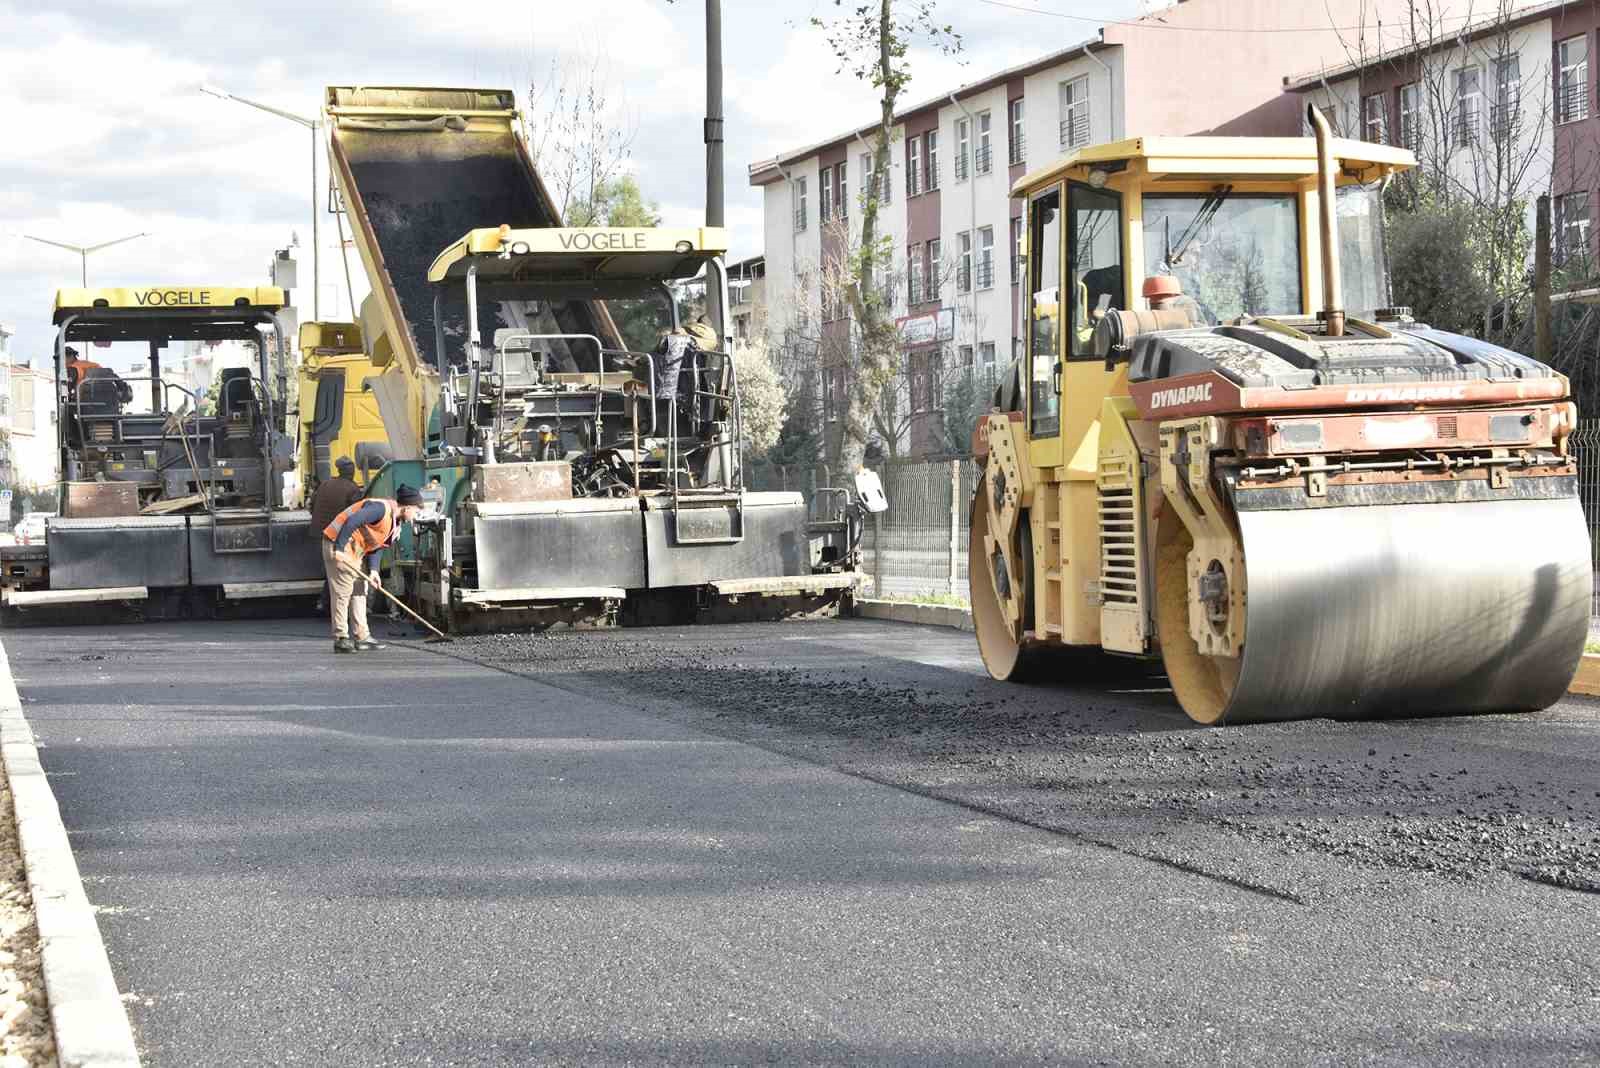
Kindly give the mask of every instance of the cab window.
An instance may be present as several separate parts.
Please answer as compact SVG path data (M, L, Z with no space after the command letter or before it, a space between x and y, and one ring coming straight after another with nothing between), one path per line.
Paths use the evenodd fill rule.
M1095 326L1109 310L1128 308L1124 287L1122 210L1120 194L1110 190L1098 190L1086 185L1069 186L1069 272L1072 283L1070 306L1070 359L1095 359L1093 336Z
M1062 226L1059 189L1035 197L1030 206L1029 275L1029 414L1031 436L1050 437L1059 433L1059 396L1056 390L1056 372L1060 358Z

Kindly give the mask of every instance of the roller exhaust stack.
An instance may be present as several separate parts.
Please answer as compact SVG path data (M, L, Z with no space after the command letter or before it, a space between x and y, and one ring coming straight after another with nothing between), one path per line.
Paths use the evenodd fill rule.
M1336 172L1330 144L1332 133L1327 120L1315 105L1307 105L1308 119L1315 133L1317 149L1320 227L1324 302L1323 318L1326 325L1326 336L1339 337L1344 335L1345 317L1342 296L1342 282L1337 237L1335 191Z

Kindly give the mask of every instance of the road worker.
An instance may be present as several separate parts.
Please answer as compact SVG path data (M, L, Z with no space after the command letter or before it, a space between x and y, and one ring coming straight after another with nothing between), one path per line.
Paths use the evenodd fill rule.
M310 502L311 528L316 536L342 512L363 497L364 491L354 480L356 469L352 458L341 456L335 463L336 475L323 481L317 488Z
M378 563L382 551L396 541L401 523L411 522L421 509L422 497L418 490L402 483L393 498L371 498L346 506L323 530L322 552L330 593L330 613L336 654L382 649L383 645L373 640L367 625L367 599L369 586L379 584Z
M315 491L309 505L311 520L308 529L312 538L322 538L324 529L344 510L361 499L364 495L362 488L354 482L355 464L349 457L341 456L335 463L336 475L322 482ZM326 582L317 606L319 611L327 607L331 600L331 587Z

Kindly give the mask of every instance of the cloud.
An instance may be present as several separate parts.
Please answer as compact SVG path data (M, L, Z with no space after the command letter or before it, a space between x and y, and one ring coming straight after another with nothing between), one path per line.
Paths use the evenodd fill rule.
M21 358L46 354L52 337L48 314L54 287L78 282L77 257L17 237L26 232L84 245L144 230L154 235L90 257L92 284L172 283L263 284L273 248L310 240L310 134L290 122L197 92L204 81L298 114L315 115L328 84L510 86L522 93L553 53L600 52L639 123L630 166L669 223L694 224L703 220L704 10L693 0L587 0L577 3L483 0L463 9L441 9L435 0L290 0L201 5L184 0L55 0L33 9L0 3L0 113L7 117L7 150L0 162L0 319L17 328L13 351ZM872 119L877 107L871 89L836 72L837 63L807 16L833 7L817 0L810 4L724 3L727 216L737 257L761 251L762 194L747 184L748 162L808 144ZM945 14L967 34L966 65L916 50L909 101L923 100L1016 61L1080 40L1090 28L1067 22L1054 41L1050 21L983 5L950 3ZM324 289L344 289L331 216L324 215ZM301 277L310 283L310 256L303 251ZM1132 0L1106 0L1107 9L1132 7ZM357 299L367 288L355 264Z

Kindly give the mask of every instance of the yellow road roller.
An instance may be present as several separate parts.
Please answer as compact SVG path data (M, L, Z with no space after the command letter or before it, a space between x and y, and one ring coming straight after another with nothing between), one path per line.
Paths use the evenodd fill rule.
M972 506L971 603L982 660L995 678L1077 677L1100 658L1049 656L1065 648L1161 659L1179 704L1198 723L1542 709L1563 696L1585 647L1592 585L1590 547L1568 441L1577 421L1566 378L1536 360L1483 341L1430 328L1389 299L1383 240L1382 184L1416 163L1405 149L1334 138L1321 114L1310 110L1314 138L1135 138L1087 148L1019 179L1011 193L1026 202L1026 346L973 437L982 472Z

